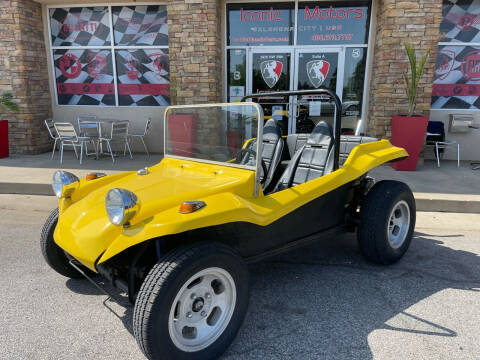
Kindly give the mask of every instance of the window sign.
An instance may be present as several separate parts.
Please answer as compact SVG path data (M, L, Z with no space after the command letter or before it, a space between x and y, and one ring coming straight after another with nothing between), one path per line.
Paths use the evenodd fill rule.
M113 16L115 44L125 46L148 45L168 45L167 11L165 5L159 5L151 6L142 5L140 6L118 6L112 8Z
M58 100L59 105L115 105L114 88L112 70L111 54L109 50L92 50L88 49L80 50L57 50L54 50L54 60L55 72Z
M170 76L169 71L167 11L165 5L129 5L124 6L108 6L57 8L49 8L51 35L51 41L58 105L140 106L164 106L169 105ZM113 29L110 28L110 18L112 19ZM111 41L112 34L114 38L113 45ZM115 76L117 81L115 86Z
M442 42L480 42L480 0L464 0L460 1L444 0L442 14L442 20L440 26L440 34L443 34Z
M432 93L432 109L480 109L480 47L464 46L452 46L440 46L437 56Z
M279 91L288 90L290 86L289 76L290 72L289 67L290 59L290 55L282 53L266 54L257 53L253 55L253 93L262 92Z
M240 4L228 4L227 10L228 16L228 45L258 46L265 45L292 45L294 32L294 3L289 3L253 4L244 3Z
M338 53L334 52L329 53L327 52L321 52L317 53L299 53L298 70L298 90L307 90L316 89L320 87L331 89L332 91L336 91L336 87L338 67Z
M131 106L146 105L154 105L165 106L169 104L169 74L168 55L166 50L162 51L154 49L136 49L134 50L120 50L116 51L119 105L127 105Z
M369 19L369 7L361 3L357 6L351 7L346 7L316 2L301 3L298 5L298 15L297 44L306 45L349 44L363 44L367 42Z
M100 6L96 7L85 7L63 8L50 9L50 26L51 30L52 46L106 46L110 45L110 29L108 8L105 6Z

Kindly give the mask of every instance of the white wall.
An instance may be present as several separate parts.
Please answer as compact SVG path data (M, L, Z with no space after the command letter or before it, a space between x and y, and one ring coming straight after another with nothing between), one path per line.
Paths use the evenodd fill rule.
M445 134L446 140L452 140L457 141L460 145L460 156L461 160L480 160L480 130L472 129L467 133L448 133L449 117L450 114L472 114L474 118L472 125L480 128L480 111L476 110L430 110L430 121L442 121L445 126ZM444 158L450 160L456 160L456 149L449 148L444 154ZM433 151L428 147L425 152L425 158L430 159L434 158Z

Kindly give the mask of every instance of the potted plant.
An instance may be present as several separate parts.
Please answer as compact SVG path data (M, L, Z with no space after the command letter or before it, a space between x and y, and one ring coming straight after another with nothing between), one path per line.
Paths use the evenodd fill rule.
M406 91L408 98L408 115L393 115L391 124L392 138L392 144L404 148L410 156L407 159L392 163L392 167L396 170L409 171L415 171L422 146L425 136L429 118L427 117L414 114L419 81L423 73L425 64L431 50L427 50L418 63L413 46L406 42L404 45L410 65L410 77L406 71L403 71L403 75L406 85Z
M8 121L2 119L4 114L0 112L0 158L8 157L9 153L8 134ZM13 102L13 97L11 93L4 93L0 95L0 110L6 109L13 112L18 112L18 105Z

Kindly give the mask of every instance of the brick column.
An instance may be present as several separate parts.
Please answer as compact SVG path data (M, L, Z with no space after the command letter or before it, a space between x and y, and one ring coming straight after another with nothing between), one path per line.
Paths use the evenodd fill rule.
M9 120L10 147L11 153L20 153L31 154L43 152L52 148L46 130L43 124L43 120L51 115L51 104L47 66L42 19L42 12L41 5L30 0L0 0L0 92L11 92L20 108L19 113L7 113L3 117Z
M169 1L167 5L169 33L169 54L171 81L171 90L172 104L185 104L215 102L221 101L221 71L222 67L220 18L221 10L218 0L182 0L178 1Z
M420 81L417 100L416 113L428 116L430 107L432 86L441 18L442 0L418 0L414 1L394 0L378 0L377 19L373 66L370 89L369 134L378 137L391 137L391 115L396 114L405 114L407 110L407 98L402 70L408 68L408 62L403 43L408 42L412 44L417 51L417 57L423 56L426 49L431 48L430 56L425 68L424 74Z

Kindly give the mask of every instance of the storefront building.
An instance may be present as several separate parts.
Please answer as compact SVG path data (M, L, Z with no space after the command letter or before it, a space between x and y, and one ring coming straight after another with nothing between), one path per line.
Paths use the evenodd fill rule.
M477 31L476 13L480 13L480 1L421 0L417 1L387 0L315 1L258 1L188 0L161 2L76 3L67 1L2 0L0 19L0 91L11 91L21 104L21 112L5 116L10 120L11 151L19 153L36 153L49 150L51 145L42 121L47 117L75 123L78 115L91 114L106 117L131 120L132 127L139 130L149 116L154 124L147 142L154 152L162 152L163 109L166 105L212 102L237 101L245 94L256 92L307 89L326 87L336 92L344 104L345 127L377 137L390 137L390 115L406 112L406 98L401 70L407 65L402 43L408 40L420 53L431 47L432 53L420 84L417 112L446 120L450 112L460 110L476 113L478 94L473 94L472 85L477 81L473 64L467 78L459 63L475 57L475 35L469 37L461 33ZM329 112L329 103L322 100L317 106L292 98L292 104L269 104L265 112L282 108L285 114L283 127L286 133L308 131L297 115L303 111L312 114ZM457 21L446 37L440 38L440 31L448 30L446 23L457 17ZM461 83L462 93L451 94L446 87ZM473 133L464 136L471 142L475 142ZM466 151L464 158L474 158Z

